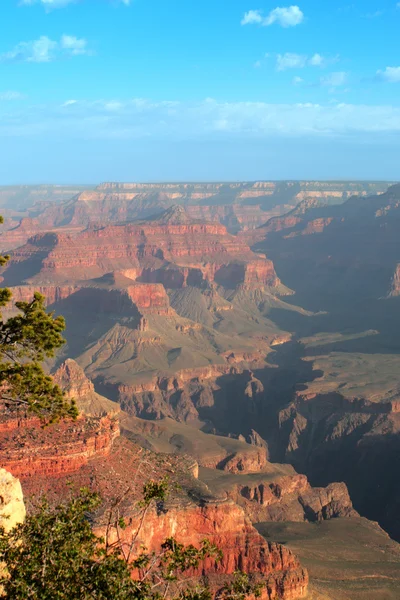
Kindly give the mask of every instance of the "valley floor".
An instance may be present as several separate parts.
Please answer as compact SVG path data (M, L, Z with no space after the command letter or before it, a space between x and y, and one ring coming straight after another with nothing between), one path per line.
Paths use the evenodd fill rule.
M400 596L400 545L390 539L387 535L377 524L362 518L354 519L334 519L317 523L261 523L255 526L267 540L283 543L295 552L309 572L311 584L308 600L398 600Z

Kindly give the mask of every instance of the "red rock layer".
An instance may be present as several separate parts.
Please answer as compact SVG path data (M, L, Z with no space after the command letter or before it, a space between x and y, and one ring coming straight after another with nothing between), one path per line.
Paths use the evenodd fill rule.
M147 284L134 282L130 285L124 282L125 286L120 289L110 289L94 286L74 285L60 285L18 286L12 287L13 302L24 301L31 301L35 291L45 296L46 304L49 306L75 295L76 300L88 305L92 304L94 310L101 312L123 314L137 311L165 316L169 315L172 310L169 303L169 299L164 287L159 284Z
M266 542L251 525L240 508L232 503L211 504L201 507L189 506L185 508L171 509L158 515L151 514L140 531L138 543L142 542L149 551L159 551L164 540L174 536L178 541L199 546L202 540L206 539L223 549L223 560L216 564L214 560L208 558L192 575L200 577L206 573L215 589L230 575L237 571L253 574L265 585L262 596L265 600L281 599L292 600L305 597L307 591L308 575L292 552L279 544ZM137 531L137 523L133 522L123 533L127 543ZM104 535L104 529L99 529L100 533Z
M281 283L276 275L272 262L252 252L242 238L228 234L226 228L220 224L198 223L177 225L171 224L165 225L149 222L142 225L110 226L99 230L83 232L75 236L57 233L40 234L31 238L28 244L14 251L8 269L11 274L18 265L20 270L26 265L25 278L40 275L41 279L65 280L98 278L112 271L128 272L143 282L160 283L169 288L178 288L188 285L199 285L205 280L230 287L256 284L277 287Z
M55 477L75 472L94 458L109 455L114 440L119 434L119 424L114 418L107 416L100 418L89 418L81 417L75 422L65 422L43 429L38 419L32 418L11 419L3 420L0 424L0 450L2 466L23 482L38 476Z
M185 459L152 454L125 440L117 439L110 453L112 443L119 433L117 423L108 417L101 419L80 419L75 423L65 423L43 430L36 420L9 420L1 424L0 431L2 464L13 474L21 479L26 498L39 492L47 494L52 502L57 502L71 489L87 486L98 491L103 499L105 516L110 502L119 496L126 497L128 488L131 492L122 512L129 525L123 532L127 544L138 527L139 519L137 504L144 481L152 477L159 478L167 473L184 485L195 485L189 468L184 467ZM173 536L181 543L198 545L205 537L223 550L224 558L220 564L208 559L192 575L196 577L208 576L211 580L211 585L216 589L238 569L255 575L264 585L263 598L270 599L294 600L305 596L309 576L292 552L280 545L268 543L255 531L241 509L232 503L212 501L204 506L194 505L182 491L179 498L168 504L163 511L148 514L140 531L137 547L144 545L149 550L159 550L164 539ZM98 533L103 533L100 514L95 528Z

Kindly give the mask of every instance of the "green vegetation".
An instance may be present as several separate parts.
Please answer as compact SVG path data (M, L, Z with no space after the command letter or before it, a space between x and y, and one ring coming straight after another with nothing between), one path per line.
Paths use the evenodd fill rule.
M36 292L31 302L18 302L14 304L20 313L4 321L0 312L0 375L1 401L4 412L19 411L33 413L45 422L54 422L66 417L74 418L78 415L75 403L66 399L62 391L44 371L42 364L45 359L53 357L56 350L65 343L61 334L65 327L64 319L46 311L44 297ZM0 308L4 308L10 303L12 296L10 289L4 288L0 290ZM10 257L0 257L0 266L4 266Z
M0 582L3 591L0 596L8 600L134 600L160 600L164 598L172 598L178 600L210 600L212 595L208 585L193 586L190 579L185 579L184 574L191 569L196 569L204 559L211 558L218 562L222 557L221 551L207 540L202 541L199 548L190 545L184 546L172 538L166 539L158 553L149 551L140 545L138 536L143 525L143 518L149 507L164 502L168 491L166 479L159 482L149 482L143 487L143 501L138 503L142 513L138 520L138 529L129 535L122 534L128 527L121 517L116 503L109 512L109 520L104 538L98 538L92 531L91 516L99 508L100 500L97 495L83 488L80 495L52 509L47 501L43 500L37 511L8 533L0 529L0 560L3 566ZM219 593L220 600L242 600L250 594L260 595L260 587L251 583L247 575L238 572L232 583L226 585ZM132 579L132 568L136 575Z

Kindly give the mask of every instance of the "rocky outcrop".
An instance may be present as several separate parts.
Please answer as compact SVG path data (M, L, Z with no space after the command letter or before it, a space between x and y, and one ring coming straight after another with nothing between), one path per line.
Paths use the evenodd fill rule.
M363 197L353 196L341 205L319 206L313 201L297 207L285 217L272 219L258 230L254 248L267 252L287 285L301 296L310 308L321 309L321 301L327 310L356 301L369 301L396 295L398 254L397 247L400 200L400 185L395 185L383 194Z
M64 422L42 429L40 421L36 418L4 418L0 424L0 449L1 461L4 467L23 482L41 476L55 477L76 471L88 463L91 459L109 455L114 440L119 434L119 425L115 418L108 416L96 418L87 418L82 416L75 422Z
M181 210L179 215L169 213L154 221L149 221L140 225L110 226L73 235L57 233L40 234L32 237L26 245L14 251L5 273L5 280L15 285L16 274L21 278L43 281L81 280L99 278L110 272L117 271L135 273L137 281L162 284L167 288L179 288L189 285L201 286L214 281L231 288L241 284L248 285L263 285L275 288L280 284L271 262L260 255L254 254L243 240L228 233L225 227L217 223L199 223L183 218Z
M242 487L238 484L237 492L248 502L244 502L235 496L253 522L274 521L283 521L300 522L304 521L317 522L332 518L355 517L359 515L354 509L346 485L342 483L333 483L324 488L312 488L305 475L295 475L283 477L273 482L260 483L254 486L247 485Z
M4 529L7 532L24 521L26 513L22 489L19 479L14 478L12 474L3 468L0 468L0 527Z
M224 557L218 565L212 560L206 560L199 569L190 573L194 578L207 576L213 589L217 590L238 568L247 572L264 584L264 599L281 598L291 600L304 597L307 589L308 577L295 555L280 545L265 542L251 525L240 508L232 503L213 498L194 478L193 460L157 455L119 438L116 426L107 419L80 419L75 423L52 426L44 430L33 420L8 420L2 422L1 437L1 457L11 472L19 474L29 497L38 492L46 493L53 504L65 496L67 490L87 486L99 492L104 503L99 514L94 516L94 529L102 535L108 508L114 504L116 498L124 498L121 510L128 525L122 534L127 543L136 531L141 520L137 505L145 481L167 475L181 484L177 497L167 502L162 509L149 512L140 529L137 543L138 553L144 545L150 551L158 551L166 538L173 536L181 543L198 545L205 538L222 548ZM110 443L116 437L113 452L109 452ZM188 491L199 500L189 500Z
M158 514L153 513L145 522L140 532L138 542L144 544L149 551L159 551L164 540L169 537L175 537L178 542L198 546L204 538L223 549L223 558L217 565L213 559L208 559L201 564L197 570L192 571L192 575L200 577L206 573L212 587L217 590L228 576L239 570L256 577L263 585L262 598L270 600L276 599L291 600L305 597L307 590L308 576L294 555L279 544L265 542L251 525L240 508L232 503L215 504L211 503L201 507L190 506L178 509L172 508ZM123 533L124 539L129 540L137 530L137 523L133 522ZM105 533L102 528L99 533Z
M70 232L77 232L95 224L124 223L158 214L172 205L177 203L186 207L191 218L209 221L218 221L227 227L231 233L255 229L272 217L285 213L300 202L317 200L340 202L353 195L362 195L385 192L387 183L340 182L304 182L208 183L162 183L158 184L134 183L105 183L92 190L58 186L11 186L0 190L1 206L9 206L8 211L26 209L31 216L22 220L21 226L5 232L0 238L0 246L3 251L13 249L26 243L29 237L37 233L60 228Z
M119 405L96 393L92 382L86 376L82 368L73 359L67 359L57 370L53 376L54 381L61 387L67 397L75 400L78 407L79 411L88 416L101 417L108 415L115 415L119 413L120 409Z
M108 313L134 316L138 317L140 313L153 314L161 316L168 316L173 312L170 307L169 299L164 287L160 284L147 284L134 282L123 275L119 279L115 273L110 273L109 283L111 287L103 287L94 283L78 285L38 285L12 286L12 296L13 302L26 301L31 301L35 292L42 294L45 298L48 307L61 302L74 295L76 302L92 306L93 310L102 313Z

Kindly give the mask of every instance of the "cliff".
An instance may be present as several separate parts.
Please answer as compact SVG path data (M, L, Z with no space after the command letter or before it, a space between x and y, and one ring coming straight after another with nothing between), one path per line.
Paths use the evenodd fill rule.
M67 397L75 400L77 404L79 411L88 416L103 417L106 415L115 415L119 413L120 409L119 405L96 393L92 382L86 376L82 368L73 359L67 359L57 370L53 376L54 381L61 387Z
M3 234L0 238L0 246L3 251L13 249L27 242L28 238L37 233L61 228L68 232L78 231L95 224L123 223L147 218L160 213L174 204L184 205L192 218L208 221L218 221L227 227L231 233L255 229L272 217L285 213L300 202L319 201L341 203L353 195L364 196L385 191L388 185L383 182L269 182L215 183L105 183L92 190L86 188L59 186L9 186L0 188L0 198L7 211L24 210L26 215L21 222L21 226Z
M202 539L206 539L223 549L223 560L218 564L209 559L203 562L197 570L192 571L193 576L200 577L206 573L212 587L216 590L225 582L228 576L239 570L254 576L263 584L262 598L270 600L276 599L291 600L305 597L307 591L308 577L306 572L292 553L279 544L266 542L251 525L240 508L231 503L217 504L211 503L203 507L188 506L178 510L172 506L160 514L151 514L140 531L138 542L144 544L149 551L159 551L162 543L167 537L176 537L177 541L199 545ZM124 539L128 541L137 530L137 523L133 522L123 533ZM104 529L100 528L99 532L104 534Z
M0 424L0 442L1 462L7 470L24 482L28 479L34 480L37 476L56 477L75 472L94 458L109 455L114 440L119 434L118 422L112 417L107 416L99 418L90 418L81 417L75 422L63 422L50 428L43 429L38 419L34 418L3 418Z
M271 262L261 255L254 254L244 241L228 233L225 227L217 223L194 223L186 216L171 214L167 212L160 219L137 225L109 226L72 235L61 233L39 234L31 238L27 244L14 251L4 277L12 285L19 283L16 279L33 279L38 283L46 281L63 281L95 279L115 270L135 273L135 279L145 283L161 283L167 288L179 288L189 285L199 286L216 281L222 285L259 284L278 289L280 283Z
M140 531L139 548L142 542L150 551L158 550L166 537L175 536L179 542L197 544L205 537L223 549L224 559L218 566L212 561L205 561L199 570L192 573L194 577L208 576L215 590L236 570L241 568L261 581L265 587L264 599L281 598L291 600L305 596L308 580L307 574L293 554L280 545L265 542L253 528L240 508L231 503L212 498L203 484L195 481L193 460L184 457L164 456L147 451L133 443L118 437L116 422L107 417L100 419L81 418L75 423L63 423L43 430L35 420L3 420L0 428L2 461L12 473L20 475L28 499L39 492L46 494L52 503L56 503L71 490L86 486L99 492L103 500L102 510L95 517L95 531L101 534L108 510L118 497L125 498L121 510L129 526L122 532L128 542L137 528L139 520L137 505L144 482L151 478L160 478L169 474L172 486L179 481L181 488L175 497L167 502L162 511L150 512Z

